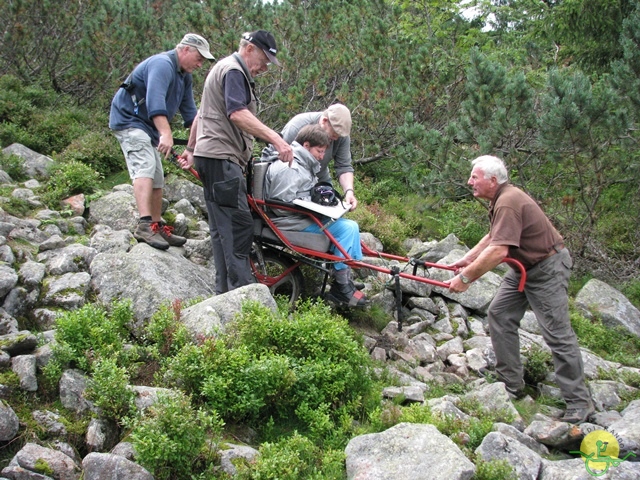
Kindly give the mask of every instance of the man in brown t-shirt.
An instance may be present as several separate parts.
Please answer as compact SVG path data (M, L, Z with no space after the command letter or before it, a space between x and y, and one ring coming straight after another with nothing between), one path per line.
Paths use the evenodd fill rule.
M472 186L474 197L490 200L490 232L461 259L453 264L457 274L450 282L450 292L465 292L474 280L491 270L508 257L519 260L528 270L524 292L518 291L521 272L511 269L505 276L488 310L487 316L492 343L496 356L496 373L500 381L504 382L508 392L517 398L524 396L523 366L521 362L518 328L528 306L535 313L545 341L552 351L557 382L568 408L561 420L572 423L583 423L594 411L592 399L584 380L583 364L576 336L571 327L568 305L568 282L573 262L561 236L534 200L521 190L508 183L508 172L501 159L491 156L482 156L475 159L468 184Z

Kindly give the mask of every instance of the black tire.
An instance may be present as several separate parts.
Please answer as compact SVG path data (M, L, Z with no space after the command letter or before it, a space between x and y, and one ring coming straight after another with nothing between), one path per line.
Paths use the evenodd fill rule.
M304 291L304 280L301 272L299 266L292 269L289 273L279 280L276 279L287 270L296 264L293 260L285 256L269 250L263 250L264 268L261 267L255 255L251 255L252 268L257 281L268 286L273 296L280 295L289 298L290 305L293 305Z

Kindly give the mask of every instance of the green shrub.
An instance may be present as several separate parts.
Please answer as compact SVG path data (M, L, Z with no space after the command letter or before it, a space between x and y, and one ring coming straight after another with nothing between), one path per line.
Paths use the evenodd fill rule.
M0 169L4 170L14 181L23 181L27 179L27 177L24 165L24 159L16 155L10 154L5 154L0 151Z
M59 160L63 163L78 162L88 166L99 173L103 177L126 169L124 158L118 143L114 136L109 131L102 131L98 132L88 132L83 135L73 139L60 155Z
M485 461L481 460L476 463L476 471L472 480L517 480L518 477L513 467L505 460L497 460Z
M33 136L22 127L12 123L1 122L0 125L0 145L4 146L8 146L14 143L17 143L29 146L34 144Z
M524 356L526 359L524 363L524 380L527 385L535 386L544 380L547 375L553 368L551 353L542 349L540 346L534 344L527 352Z
M129 425L131 429L130 440L135 448L137 461L151 472L156 480L187 480L193 478L192 475L207 470L209 465L215 461L215 445L219 441L224 424L215 412L208 413L201 409L196 409L192 406L190 398L177 391L167 395L160 395L157 403L147 409L144 417L132 421Z
M466 246L472 247L488 233L489 227L487 216L487 212L478 201L458 201L456 202L447 202L441 207L432 211L430 216L432 221L435 221L438 229L438 233L437 238L443 238L452 233L456 235Z
M90 194L94 192L101 178L100 174L88 166L76 161L72 161L68 163L58 163L54 165L50 171L50 178L47 184L47 190L41 194L42 201L49 206L49 208L56 209L60 207L60 201L67 197L81 193Z
M409 224L403 221L393 213L391 213L379 203L375 203L359 206L357 210L348 214L350 218L358 223L361 231L371 233L382 242L385 252L394 253L401 253L403 249L402 243L405 238L415 235L415 229Z
M131 413L135 408L134 400L135 398L135 393L129 386L129 377L126 368L118 366L115 358L101 358L96 361L93 367L93 375L89 381L85 394L88 400L92 401L97 407L101 409L101 415L119 422Z
M118 365L124 366L128 363L127 354L123 347L125 341L128 337L128 332L125 326L133 320L133 313L129 302L114 302L110 313L103 307L96 304L88 304L79 309L66 312L57 317L55 324L55 340L52 358L42 371L49 379L55 381L65 368L72 367L81 369L88 373L93 372L93 364L98 360L110 358L116 360Z
M640 338L632 334L620 327L616 328L612 328L604 326L601 321L596 319L592 320L587 319L579 313L572 311L571 316L571 323L581 345L589 349L599 356L606 360L618 362L631 367L640 367L640 359L637 353L640 349Z
M632 280L625 284L622 289L622 292L627 298L636 308L640 308L640 280Z
M246 420L256 424L269 418L297 421L310 429L309 421L317 422L321 419L303 413L330 405L331 421L335 422L343 415L361 416L379 400L379 393L374 387L370 357L344 319L333 315L328 307L320 303L304 302L289 316L285 306L278 314L257 303L245 305L236 323L226 336L216 339L207 339L200 345L187 345L168 361L163 380L166 384L178 386L202 398L223 417L239 421Z
M296 432L291 436L274 443L263 443L260 448L260 455L256 457L255 463L251 465L240 462L237 467L238 473L236 477L240 480L257 480L262 479L297 480L301 479L318 480L344 479L344 452L337 450L327 450L323 451L314 445L312 441Z
M147 323L143 337L143 341L149 345L152 345L157 351L158 356L165 359L177 353L182 349L191 343L191 336L184 323L180 322L177 317L182 306L181 303L176 301L172 305L162 304L159 308L152 316Z

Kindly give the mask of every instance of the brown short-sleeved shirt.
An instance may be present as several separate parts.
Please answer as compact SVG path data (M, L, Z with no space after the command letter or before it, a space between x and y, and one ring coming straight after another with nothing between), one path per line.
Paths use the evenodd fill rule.
M553 249L555 245L561 244L564 240L534 200L521 190L511 184L504 184L498 190L490 205L489 214L491 226L490 234L491 238L490 245L509 246L509 256L522 262L527 269L545 258Z

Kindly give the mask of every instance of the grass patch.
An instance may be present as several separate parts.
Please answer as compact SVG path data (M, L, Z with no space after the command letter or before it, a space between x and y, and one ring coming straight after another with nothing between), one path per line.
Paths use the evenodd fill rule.
M571 320L572 326L579 340L580 345L587 348L603 359L624 364L636 368L640 368L640 358L637 353L640 351L640 338L631 334L622 328L612 328L604 326L600 319L595 318L591 321L575 311L571 313Z

